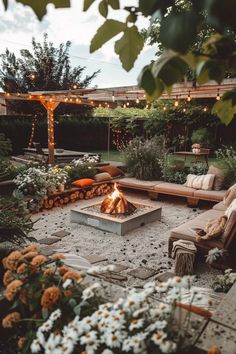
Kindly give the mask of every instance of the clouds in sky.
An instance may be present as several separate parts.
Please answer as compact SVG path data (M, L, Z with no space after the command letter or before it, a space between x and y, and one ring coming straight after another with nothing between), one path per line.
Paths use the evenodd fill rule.
M70 40L72 43L70 54L73 65L77 65L86 66L88 74L101 68L101 74L92 82L100 87L130 85L135 84L138 75L143 66L153 59L156 49L146 46L136 63L134 68L128 73L123 70L119 61L113 49L114 41L111 41L105 45L98 51L93 54L89 54L89 44L98 27L102 24L104 20L98 13L97 4L94 4L89 11L84 13L82 10L83 0L71 0L71 9L55 9L53 5L48 5L47 10L47 14L40 23L31 9L18 3L13 0L10 0L10 5L8 10L4 13L2 3L0 7L1 18L0 23L0 53L4 52L6 47L18 54L20 49L25 48L30 48L31 39L34 35L39 42L43 37L43 33L47 32L50 40L57 44ZM127 13L119 11L119 18L116 12L110 12L109 17L122 21ZM140 19L138 24L140 28L148 27L148 20ZM136 0L120 0L127 5L134 5ZM35 2L41 0L31 0Z

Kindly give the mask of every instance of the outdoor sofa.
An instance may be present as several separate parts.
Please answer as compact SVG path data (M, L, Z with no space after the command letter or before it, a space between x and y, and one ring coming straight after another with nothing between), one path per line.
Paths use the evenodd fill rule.
M123 178L119 180L119 187L122 189L131 189L144 191L148 193L150 199L154 200L158 199L159 194L171 195L186 198L188 206L197 206L199 201L200 200L204 200L214 202L218 202L222 201L226 190L222 190L218 191L214 190L207 191L203 190L197 190L193 188L190 188L180 184L170 183L162 181L147 181L139 180L135 178Z

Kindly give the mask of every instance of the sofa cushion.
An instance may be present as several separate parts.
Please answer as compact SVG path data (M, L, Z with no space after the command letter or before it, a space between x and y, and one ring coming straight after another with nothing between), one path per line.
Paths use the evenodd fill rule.
M218 203L213 206L214 211L215 210L222 211L226 211L226 207L227 208L223 201L222 201Z
M189 174L188 173L186 182L184 185L191 188L205 190L212 190L213 188L214 181L215 177L215 175L211 174L203 175L199 175Z
M220 169L212 165L211 165L208 170L207 174L211 174L215 175L214 183L213 188L214 190L218 191L222 189L223 184L225 177L224 172Z
M211 201L222 201L225 193L225 190L217 191L211 190L213 191L198 190L194 190L194 196L195 198L200 199Z
M112 179L111 175L107 172L101 172L103 173L99 173L94 176L94 180L97 182L107 181Z
M88 178L83 178L85 179L80 179L72 182L72 185L76 187L82 188L84 187L91 186L94 182L95 184L95 180Z
M164 183L160 181L145 181L134 178L124 178L119 181L119 185L122 187L132 188L136 188L142 190L149 190L155 188L153 187L160 183Z
M225 246L226 247L228 246L232 239L236 237L236 210L233 210L226 224L224 232L222 236L221 235L221 239Z
M165 182L155 185L154 189L155 191L160 193L173 195L182 196L187 196L192 197L194 193L195 189L187 187L183 185L179 184Z
M124 176L124 172L119 168L115 166L111 165L106 166L98 167L97 170L101 172L106 172L110 174L112 178L113 177Z
M205 248L211 248L215 247L222 248L223 246L223 242L222 238L218 239L209 240L201 241L198 242L196 239L196 234L193 229L195 228L199 228L204 229L206 225L209 220L218 218L224 214L223 212L211 209L212 210L210 210L199 215L195 218L175 228L171 231L171 238L174 239L181 239L188 240L193 242L198 246Z
M224 196L223 200L226 206L228 207L236 197L236 184L235 184L229 188L226 192Z

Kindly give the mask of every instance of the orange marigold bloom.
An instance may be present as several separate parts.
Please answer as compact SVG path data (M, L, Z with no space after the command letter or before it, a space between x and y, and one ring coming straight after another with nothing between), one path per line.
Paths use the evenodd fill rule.
M65 273L63 277L63 281L68 280L66 279L71 279L77 282L81 281L82 279L82 277L80 273L78 272L73 271L69 271Z
M20 337L17 344L19 349L23 349L25 345L26 341L26 337Z
M12 272L9 270L7 270L4 274L3 278L3 282L4 286L6 286L11 283L14 279Z
M212 346L210 350L209 349L208 354L220 354L220 349L219 351L218 347L214 346Z
M60 275L64 275L65 273L69 271L69 269L64 265L60 267L59 266L59 271Z
M13 312L9 314L4 318L3 317L2 323L2 327L5 328L12 328L14 324L20 320L21 318L21 317L20 313L16 312Z
M55 274L56 268L57 267L51 267L47 268L44 272L44 276L50 276Z
M16 271L18 274L24 273L28 268L27 264L23 263L20 265L19 265Z
M52 255L51 258L51 259L55 261L65 259L65 256L63 254L59 253L56 253Z
M6 268L13 271L16 270L18 264L20 259L21 259L22 255L20 251L14 251L10 253L7 258L5 262Z
M32 244L28 246L23 249L23 253L32 252L38 252L40 248L39 247L37 244Z
M14 280L9 284L8 285L4 294L6 298L8 301L12 301L14 297L20 290L23 284L23 282L19 280Z
M7 257L5 257L2 259L2 263L5 270L7 267L6 268L6 263Z
M27 253L23 255L22 255L21 259L25 259L28 260L32 259L39 254L36 252L31 251Z
M61 293L60 295L60 291L57 287L53 286L48 288L44 291L44 292L41 298L41 306L44 308L49 308L59 300Z
M45 256L41 255L38 255L36 256L32 259L31 264L32 266L36 266L36 267L41 265L47 261L47 258Z

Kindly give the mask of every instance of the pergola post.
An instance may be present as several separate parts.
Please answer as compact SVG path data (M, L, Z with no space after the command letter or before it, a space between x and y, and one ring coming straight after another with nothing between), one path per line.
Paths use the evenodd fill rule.
M40 100L44 107L46 108L47 112L47 116L48 136L48 142L49 160L49 164L53 164L55 163L54 148L55 145L54 140L54 111L58 105L60 103L58 102L48 101Z

